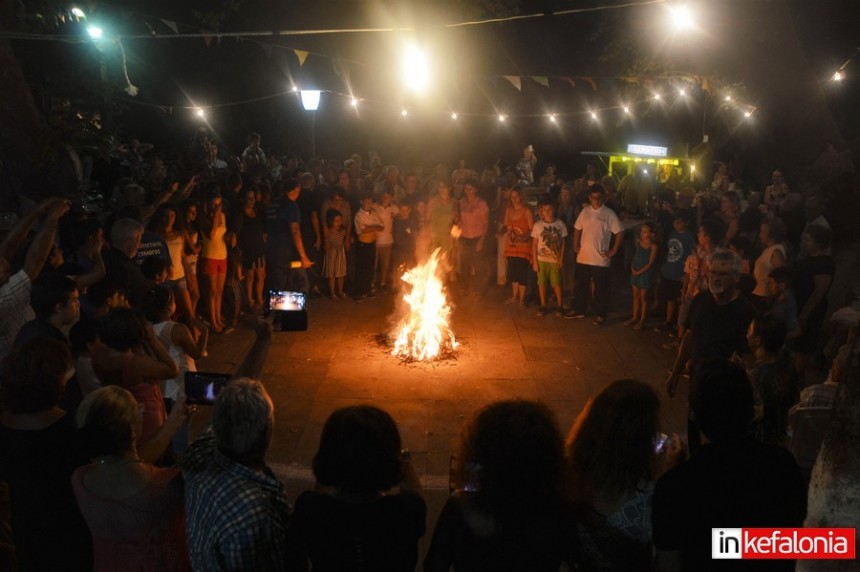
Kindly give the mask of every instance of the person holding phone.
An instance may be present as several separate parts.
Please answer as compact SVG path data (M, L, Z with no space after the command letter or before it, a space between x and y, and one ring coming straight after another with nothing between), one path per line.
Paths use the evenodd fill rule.
M588 402L574 423L566 444L566 480L568 493L577 515L577 536L581 549L580 562L586 569L645 570L650 568L652 541L651 523L649 518L655 481L664 472L684 460L684 450L678 434L667 436L659 431L660 401L655 389L643 382L632 380L617 380Z

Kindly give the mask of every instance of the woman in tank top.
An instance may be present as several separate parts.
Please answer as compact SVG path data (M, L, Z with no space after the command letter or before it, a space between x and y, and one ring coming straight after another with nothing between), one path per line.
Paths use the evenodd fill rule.
M227 231L226 221L221 194L214 191L209 194L201 221L202 247L200 265L200 272L203 276L202 286L208 295L210 321L214 333L222 333L225 328L221 314L223 292L226 280L227 266L227 244L225 238Z

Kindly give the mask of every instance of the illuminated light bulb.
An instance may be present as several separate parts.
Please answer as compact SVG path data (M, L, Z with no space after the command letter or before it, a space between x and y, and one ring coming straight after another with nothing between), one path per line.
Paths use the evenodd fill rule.
M653 99L658 101L661 100L661 95L659 93L655 93L657 94L654 94Z
M77 18L86 18L85 13L81 9L77 7L72 7L71 10L72 15L76 17Z
M402 63L403 80L407 87L414 92L420 92L428 86L430 79L430 70L429 61L427 55L416 46L412 45L407 48L403 54Z
M452 120L456 120L458 118L458 114L455 112L451 114L451 118Z
M499 122L505 122L506 118L506 116L500 114L498 117Z
M646 175L648 174L648 170L647 169L643 169L643 174Z
M695 172L696 170L696 169L695 165L691 165L690 168L691 172Z
M90 26L86 29L88 34L93 40L97 40L101 38L103 34L103 30L97 26Z
M726 95L724 99L725 99L726 102L730 102L732 101L732 97L730 95Z
M596 112L592 111L590 113L591 118L595 120L598 119L598 116Z
M623 110L625 114L630 114L630 110L628 106L623 106Z
M195 113L199 118L205 118L206 114L205 110L201 108L196 108Z
M835 81L842 81L845 77L843 72L840 70L838 70L833 74L832 79Z
M691 29L695 27L695 25L692 14L688 6L684 5L669 8L671 14L674 27L677 31L683 31Z
M294 85L291 90L293 92L298 92L298 87Z
M549 120L554 123L558 122L557 121L557 119L555 115L554 114L550 114L549 116Z
M406 117L408 115L408 111L405 109L404 108L401 112L401 116Z
M350 103L352 107L358 107L359 103L359 102L356 98L352 98Z
M752 111L748 111L750 110L744 112L744 117L747 118L751 117L752 113Z
M679 89L679 94L681 97L685 97L687 94L686 95L686 90L682 88L683 89Z

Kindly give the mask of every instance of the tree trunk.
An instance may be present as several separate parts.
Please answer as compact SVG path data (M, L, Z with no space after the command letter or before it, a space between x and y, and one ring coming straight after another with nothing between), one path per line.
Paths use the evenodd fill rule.
M808 509L805 527L852 527L860 532L860 342L855 341L848 366L842 376L834 408L834 420L824 441L812 473L808 495ZM857 561L839 560L800 560L797 567L798 571L815 572L858 571L860 566Z

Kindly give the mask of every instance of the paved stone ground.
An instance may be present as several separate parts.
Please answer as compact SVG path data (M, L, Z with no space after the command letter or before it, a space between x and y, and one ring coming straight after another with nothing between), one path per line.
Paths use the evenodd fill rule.
M270 464L286 483L291 499L314 485L310 467L324 422L334 409L353 404L373 404L389 411L397 422L406 448L410 449L428 495L428 533L424 541L426 547L439 511L448 493L449 463L461 426L477 408L500 399L521 398L543 400L556 414L562 431L566 433L587 399L618 378L633 377L653 385L662 397L663 431L684 434L686 414L686 386L673 400L666 397L662 387L675 353L660 348L669 338L649 330L637 332L620 324L629 317L630 295L625 282L616 276L610 319L603 327L594 326L590 319L568 320L550 314L537 318L534 306L522 311L501 303L510 291L494 288L483 301L460 300L453 310L453 330L462 344L457 359L434 365L402 364L375 341L375 335L391 331L395 298L389 294L359 303L350 300L315 299L309 302L310 329L306 332L275 332L262 378L276 405L276 429L269 455ZM234 371L255 339L247 323L231 335L213 338L209 357L200 364L201 371Z

